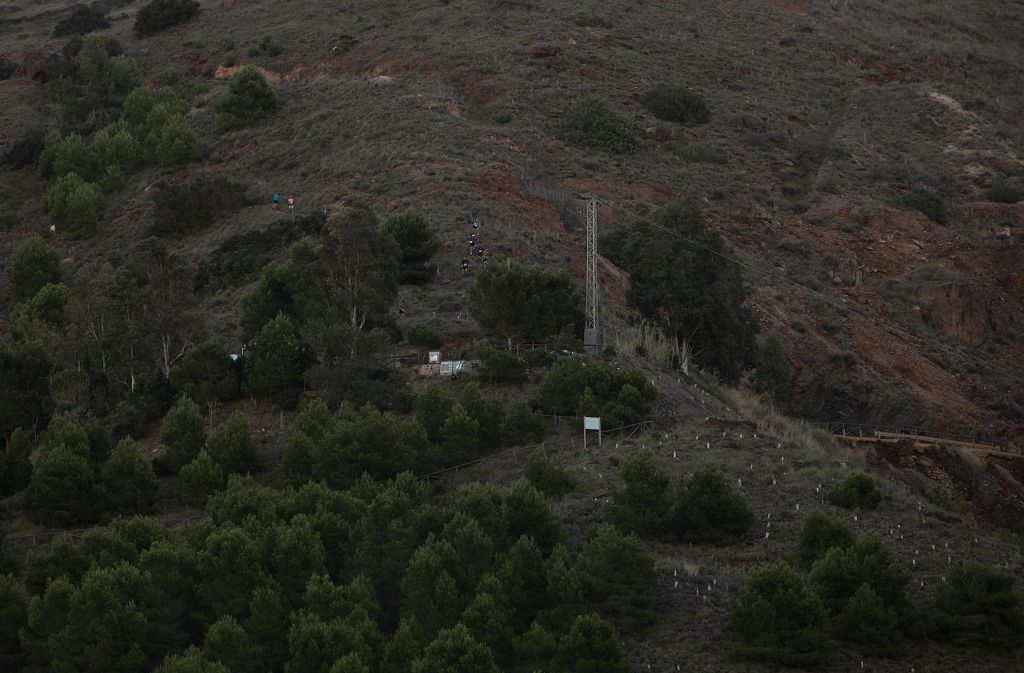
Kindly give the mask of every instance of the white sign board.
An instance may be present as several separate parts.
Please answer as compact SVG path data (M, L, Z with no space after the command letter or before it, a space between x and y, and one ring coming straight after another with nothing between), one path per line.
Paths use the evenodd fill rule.
M600 417L584 417L584 430L601 431L601 424Z
M428 363L433 364L440 363L441 359L441 352L437 351L432 351L428 353Z

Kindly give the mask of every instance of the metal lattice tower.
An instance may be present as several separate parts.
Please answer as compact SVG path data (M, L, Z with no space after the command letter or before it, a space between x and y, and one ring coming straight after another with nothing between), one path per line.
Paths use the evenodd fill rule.
M584 345L587 350L598 349L603 346L603 337L600 323L599 306L599 284L596 265L597 257L597 214L598 200L594 195L587 193L579 195L585 201L586 217L586 264L585 311L586 321L584 335Z

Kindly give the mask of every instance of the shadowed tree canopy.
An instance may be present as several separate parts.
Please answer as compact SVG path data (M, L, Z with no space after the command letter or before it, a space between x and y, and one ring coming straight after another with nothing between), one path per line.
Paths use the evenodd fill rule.
M61 105L62 122L67 127L92 131L104 127L119 116L121 105L127 95L134 89L145 84L140 68L133 58L122 54L111 56L109 39L98 35L90 35L83 38L82 47L75 57L71 75L60 79L57 85L57 97Z
M399 246L400 262L400 282L410 284L422 284L429 281L433 273L433 267L425 267L426 263L441 249L441 242L426 217L414 209L409 209L390 217L385 221L382 230L394 239Z
M325 305L338 305L342 310L342 318L355 328L362 329L369 322L377 324L383 321L389 308L397 296L398 276L398 265L401 254L393 238L379 230L376 216L366 205L355 204L341 217L329 221L326 225L327 237L320 253L325 275L321 278L320 288Z
M21 245L5 268L5 274L14 299L20 301L31 298L44 286L50 283L58 283L62 280L59 254L45 239L35 234Z
M549 271L536 267L527 268L517 264L492 264L483 272L476 275L469 289L470 309L477 322L488 331L506 337L510 344L514 337L531 339L547 337L556 334L569 324L575 332L581 332L584 321L581 293L565 270Z
M730 258L732 251L718 232L706 224L696 200L689 198L660 209L652 215L656 227L638 219L601 240L607 257L630 274L630 285L627 295L629 305L660 326L669 336L688 343L696 361L703 366L716 371L726 381L736 381L744 369L755 364L757 351L755 336L756 324L750 312L743 305L747 295L740 266Z
M802 578L783 561L757 567L747 579L731 609L730 618L732 632L735 639L733 645L734 653L741 658L791 666L810 667L825 660L828 656L831 644L826 631L827 613L820 599L807 589Z
M30 428L45 421L52 407L49 391L48 379L51 367L51 363L45 351L38 345L29 343L9 344L0 339L0 410L0 435L5 437L18 427Z

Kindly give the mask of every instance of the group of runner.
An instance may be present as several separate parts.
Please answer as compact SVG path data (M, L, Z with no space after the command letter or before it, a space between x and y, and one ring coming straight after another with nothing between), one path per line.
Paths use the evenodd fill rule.
M463 256L461 264L463 274L468 273L470 266L470 257L474 256L484 269L488 266L490 259L490 251L482 242L479 235L480 221L476 215L472 214L468 221L470 229L470 233L467 239L467 243L469 250L469 256Z
M281 198L280 194L275 192L272 198L272 203L274 211L279 209ZM294 214L294 210L295 200L292 196L288 196L286 200L287 207L290 214Z

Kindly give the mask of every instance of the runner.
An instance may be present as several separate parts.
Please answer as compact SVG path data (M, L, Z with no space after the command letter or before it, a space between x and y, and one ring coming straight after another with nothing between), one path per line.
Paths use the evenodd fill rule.
M295 200L293 197L289 196L287 200L288 209L290 214L294 215L294 208Z
M275 192L272 198L273 203L273 207L274 211L279 209L280 199L280 194Z

